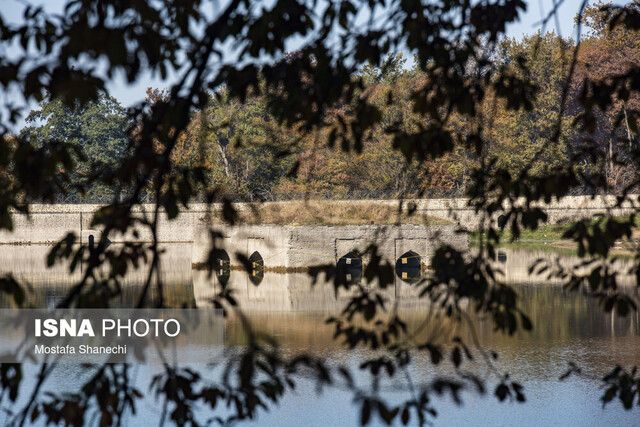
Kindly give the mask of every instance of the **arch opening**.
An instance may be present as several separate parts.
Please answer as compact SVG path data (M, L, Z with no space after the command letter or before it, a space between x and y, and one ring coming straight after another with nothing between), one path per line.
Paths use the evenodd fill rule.
M258 251L254 251L249 258L250 267L251 267L249 278L254 285L259 285L262 281L264 277L264 261L261 255Z
M410 284L418 282L421 278L422 274L421 267L421 256L413 251L408 251L399 257L395 265L396 275L403 281Z
M352 283L358 281L362 275L363 269L362 256L356 251L351 251L340 258L337 263L337 279L339 283Z

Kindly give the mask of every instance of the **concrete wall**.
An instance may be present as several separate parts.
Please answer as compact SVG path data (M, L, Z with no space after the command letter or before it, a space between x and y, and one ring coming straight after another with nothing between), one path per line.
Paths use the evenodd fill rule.
M503 274L497 274L498 278L510 284L532 284L561 285L565 282L556 278L548 279L550 269L540 274L535 271L529 274L529 268L540 260L551 269L558 265L568 272L575 268L575 272L581 275L589 273L592 267L586 268L581 265L586 260L575 255L560 255L556 252L552 252L518 249L499 249L501 261L495 263L495 267L501 270ZM617 273L617 284L628 289L636 289L637 283L633 268L635 264L634 260L629 258L619 258L615 261L614 268Z
M332 263L353 249L364 250L369 243L377 243L384 258L392 262L411 249L421 255L425 263L440 241L459 247L466 247L466 235L457 233L454 226L415 226L411 225L393 226L374 225L334 227L328 226L277 226L269 225L228 227L215 225L225 236L218 242L228 251L233 263L238 264L236 253L250 254L257 250L265 260L265 266L292 268ZM19 214L13 215L14 227L12 232L0 231L0 272L12 272L20 279L35 283L70 283L78 280L80 271L70 274L65 264L46 269L45 259L52 246L69 232L75 232L85 244L91 234L99 238L100 230L90 226L93 214L101 206L89 205L60 204L56 205L31 205L29 217ZM165 280L173 282L191 281L191 263L204 262L211 243L207 218L208 206L195 203L172 222L163 216L159 224L160 245L167 251L162 263L162 273ZM637 198L615 209L616 199L610 196L593 197L571 197L542 206L548 215L551 223L592 217L596 214L606 213L609 208L614 215L628 215L639 205ZM419 212L453 221L462 228L473 229L480 225L481 216L467 205L467 199L433 199L414 201ZM127 236L115 235L109 237L115 246L125 241L151 242L151 234L139 226L137 238L131 231ZM128 275L127 282L138 283L146 276L146 269L142 268ZM152 214L153 205L144 205L135 210L136 215ZM399 201L387 200L362 202L397 206ZM247 204L239 204L235 206L240 211L250 209ZM360 203L349 201L342 201L337 203ZM213 211L221 206L212 206Z
M533 205L541 208L548 216L548 223L553 224L592 218L596 215L610 213L615 216L628 216L640 208L640 202L638 196L630 196L631 202L628 201L616 208L617 200L616 196L568 196L559 201L553 201L548 204L538 203ZM468 199L462 198L455 199L435 199L415 200L417 211L430 216L447 219L469 230L475 230L480 226L483 216L476 213L474 209L468 206ZM515 204L515 206L524 204L524 199L520 199ZM495 222L499 214L494 216L490 219Z
M100 229L90 226L94 213L102 206L93 204L57 204L53 205L39 204L30 205L30 215L13 214L14 230L10 232L4 230L0 232L0 244L14 243L25 244L51 244L57 242L69 232L75 232L77 236L82 236L82 241L86 243L90 234L100 234ZM161 243L191 243L193 239L193 223L195 218L206 213L206 206L197 203L190 210L182 212L176 219L169 221L164 213L161 213L161 219L158 226L158 235ZM110 235L110 240L115 243L126 241L151 242L151 233L143 227L136 227L139 236L135 238L132 232L125 235ZM140 217L153 214L153 205L144 205L133 210L134 215Z
M627 216L640 209L640 196L629 196L630 200L617 207L617 196L567 196L560 201L554 200L547 204L543 203L532 204L544 210L548 217L548 222L552 224L574 221L586 218L591 218L595 215L610 213L615 216ZM450 221L468 230L475 230L479 228L483 219L483 215L475 212L474 208L468 205L469 199L465 198L453 198L449 199L426 199L406 200L402 201L403 209L407 209L410 204L414 204L418 213ZM400 202L396 200L357 200L351 201L345 200L331 202L337 204L372 204L384 205L397 208ZM234 205L239 212L251 210L249 204L239 203ZM201 205L192 205L192 212L203 212L206 208ZM269 202L264 205L277 204L285 204L291 202ZM514 204L519 205L524 204L524 199L520 199ZM491 218L492 221L497 221L498 213ZM213 209L221 209L218 205ZM193 217L198 219L198 214Z
M363 252L371 242L379 245L381 254L393 264L398 257L411 249L427 259L440 240L463 248L468 244L465 234L457 234L453 226L378 226L372 225L335 227L327 226L305 227L265 225L253 226L243 225L232 227L217 224L212 226L223 235L218 244L230 253L232 264L240 264L237 254L251 255L255 250L261 254L267 267L295 268L334 263L338 258L355 249ZM12 273L21 281L54 285L77 282L81 276L80 268L70 274L65 262L46 269L46 257L54 244L70 232L74 232L85 245L90 235L100 238L101 229L90 226L93 215L100 205L32 205L29 216L14 214L14 231L0 231L0 273ZM161 265L161 273L165 282L191 282L191 264L204 262L212 243L207 219L208 208L204 205L193 205L190 210L184 211L172 222L162 215L158 230L160 246L165 252ZM137 237L133 231L123 235L108 236L115 247L125 242L151 243L150 231L136 226ZM124 284L135 284L143 281L148 271L145 265L127 275ZM152 214L152 206L142 206L134 212L140 216ZM239 205L239 209L246 209L247 205Z
M100 239L101 230L91 226L92 216L101 205L88 205L62 204L58 205L30 205L30 215L13 214L14 228L12 232L0 231L0 274L11 273L22 282L46 285L61 285L79 282L82 273L79 267L71 274L66 263L59 263L50 268L46 268L46 258L52 247L69 232L74 232L85 245L90 235ZM194 209L183 213L175 221L168 221L163 213L158 228L160 246L165 252L161 264L161 276L166 283L191 283L191 251L193 239L193 222L195 217L205 213ZM109 237L112 243L116 248L125 241L147 243L152 241L151 232L141 227L136 227L137 238L132 231L125 236L116 234ZM126 276L124 283L133 285L142 283L146 278L149 267L144 265ZM152 214L152 206L144 206L133 211L139 216ZM198 208L205 209L201 204Z
M333 264L341 257L354 250L364 253L369 245L374 244L378 247L378 253L392 264L402 255L411 250L423 257L423 262L428 263L429 257L442 242L460 248L468 247L467 235L456 231L457 227L452 226L382 225L314 226L281 226L265 225L235 226L209 225L201 222L194 227L194 242L192 252L194 265L206 262L209 250L213 247L227 251L233 264L238 265L242 264L237 254L249 256L256 250L263 257L265 268L276 268L295 269L318 265ZM211 226L222 235L213 241L208 231Z
M82 236L83 241L87 241L88 235L100 232L90 226L93 213L101 206L90 204L59 204L53 205L35 204L30 206L30 216L14 214L14 232L0 231L0 244L49 244L54 243L71 230ZM620 207L616 207L616 196L572 196L540 206L547 213L550 223L555 223L592 217L597 214L602 214L608 211L617 216L628 215L635 211L634 206L640 208L639 196L633 196L632 203L627 202ZM468 204L468 199L424 199L402 202L405 207L410 203L415 203L417 211L435 217L450 220L464 228L471 229L477 228L482 216L476 213ZM183 210L176 220L168 221L165 216L160 221L158 230L160 241L166 243L181 242L185 243L194 241L194 233L198 224L202 224L208 211L208 206L201 204L192 204L189 210ZM151 234L146 230L138 227L139 237L135 239L132 234L125 236L112 236L111 240L116 243L120 241L151 241ZM335 203L353 204L360 203L372 203L397 207L399 202L395 200L370 200L368 201L336 201ZM133 210L137 215L152 214L154 205L144 205ZM248 204L239 203L234 206L241 212L250 209ZM212 205L211 210L219 210L222 206Z

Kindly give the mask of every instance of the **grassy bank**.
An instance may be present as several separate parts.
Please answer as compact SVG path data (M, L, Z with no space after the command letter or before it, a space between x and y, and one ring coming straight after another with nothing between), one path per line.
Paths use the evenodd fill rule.
M289 202L278 202L249 204L246 210L239 212L241 222L247 224L309 225L357 225L374 224L378 225L399 224L434 225L453 225L452 222L439 218L435 218L416 212L409 214L406 204L400 210L398 201L391 201L387 204L375 203L367 201L293 201ZM215 213L213 220L219 222L223 221L220 213Z
M513 236L510 230L505 230L501 233L499 247L514 249L526 249L559 252L573 255L577 254L576 242L563 237L568 230L575 225L575 221L570 223L560 224L544 225L535 230L521 230L519 238L515 240L511 240ZM632 243L625 242L616 246L612 251L613 254L620 255L626 255L631 254L634 247ZM479 232L469 232L469 244L473 247L478 247L482 238L486 238L486 234ZM640 238L640 218L636 218L635 222L635 226L632 231L632 238L636 239ZM593 220L588 225L595 225L598 220ZM628 220L628 218L619 218L619 220Z

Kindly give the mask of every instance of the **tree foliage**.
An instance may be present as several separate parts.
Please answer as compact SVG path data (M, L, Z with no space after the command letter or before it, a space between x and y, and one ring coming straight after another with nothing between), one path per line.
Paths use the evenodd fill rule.
M46 100L40 104L40 109L32 111L26 118L27 127L22 130L20 137L36 146L42 147L54 141L71 146L78 154L75 158L71 181L78 187L66 189L67 193L82 191L85 183L90 184L87 189L95 193L100 193L108 190L105 185L92 178L92 171L102 168L116 168L127 151L127 133L129 125L125 109L114 98L107 95L101 95L94 101L90 101L83 105L66 106L60 99Z
M203 188L211 202L228 190L251 193L272 188L295 188L306 183L323 190L344 191L369 185L368 180L418 194L428 186L454 182L466 188L471 206L486 216L486 239L473 255L443 245L433 256L433 275L419 284L422 297L440 305L447 318L473 328L467 309L492 320L495 329L509 334L532 327L512 288L496 279L495 248L505 227L517 238L521 229L535 229L547 219L537 203L565 197L579 187L602 189L615 184L614 165L627 164L635 171L621 181L619 204L639 185L636 171L640 64L621 52L637 53L640 8L637 2L624 7L601 5L581 10L577 23L589 25L593 33L573 42L548 34L517 41L505 39L505 26L520 17L526 6L523 0L437 1L433 2L336 0L320 4L302 0L277 0L266 4L251 0L231 0L212 13L200 0L130 1L71 0L59 16L27 4L22 23L9 23L0 16L0 43L14 52L0 56L0 89L17 91L28 101L44 101L30 128L18 135L8 134L21 110L6 96L0 126L0 213L0 229L11 229L13 211L29 211L23 201L52 199L78 181L71 174L87 175L83 150L95 159L87 184L112 188L114 200L97 211L91 226L104 228L103 239L90 251L71 234L54 247L47 261L72 260L71 269L84 265L81 279L59 306L109 304L127 270L148 259L152 270L140 293L138 307L148 303L149 289L156 287L163 306L157 227L161 210L174 219ZM170 366L152 382L154 392L164 400L170 419L179 425L194 422L193 406L204 401L214 412L225 401L230 421L251 418L292 388L302 370L324 387L340 383L352 391L365 425L376 415L385 422L424 422L436 413L431 397L448 392L458 402L463 388L485 393L489 383L497 400L525 401L522 386L495 367L492 355L457 338L445 344L416 339L393 306L377 291L391 283L392 269L371 246L362 283L342 283L334 265L312 266L313 277L333 277L336 288L347 287L354 293L343 311L330 320L344 344L382 350L382 356L363 361L360 368L373 376L371 389L357 388L347 368L330 369L318 355L284 356L273 341L253 335L240 356L228 361L227 375L211 385L190 369ZM127 386L127 366L103 366L78 394L41 396L38 389L52 368L44 364L28 403L13 412L16 425L42 417L49 422L77 425L95 404L105 424L117 424L135 404L140 392ZM567 281L569 289L588 288L599 297L605 309L623 314L636 307L618 288L608 252L617 239L629 237L634 218L577 223L565 236L574 240L589 272L545 269ZM447 357L456 369L454 378L439 378L414 390L405 402L383 402L376 386L381 375L408 374L412 360L427 357L436 365ZM175 85L126 112L128 127L120 127L123 111L105 94L108 81L123 75L129 83L143 81L147 73L178 76ZM636 370L617 369L604 379L609 386L604 403L618 395L626 404L636 391ZM142 225L151 232L152 243L107 247L106 236ZM21 365L0 365L0 384L15 403L22 377ZM152 216L141 218L133 212L146 192L157 202ZM229 289L224 285L213 303L242 314ZM465 371L468 361L479 356L490 369L488 378ZM16 282L6 276L0 289L21 301ZM406 71L397 51L414 55L413 69ZM232 205L223 197L225 219L232 223L237 219ZM491 219L500 213L507 219L498 226ZM100 115L108 120L84 126ZM295 42L296 54L286 53Z

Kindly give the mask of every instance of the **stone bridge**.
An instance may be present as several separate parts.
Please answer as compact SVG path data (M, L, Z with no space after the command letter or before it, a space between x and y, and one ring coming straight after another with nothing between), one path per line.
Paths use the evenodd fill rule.
M293 270L307 265L346 262L354 251L364 251L370 242L378 244L382 256L392 262L405 262L415 269L413 259L420 258L420 265L429 263L429 258L438 243L447 243L457 247L467 247L466 234L459 231L477 229L483 217L467 206L467 199L432 199L426 200L403 201L403 206L413 202L417 211L432 217L446 219L453 224L440 226L422 225L295 226L260 225L233 227L214 226L222 231L221 249L225 250L229 264L241 264L235 253L244 253L249 257L257 253L251 261L269 267ZM83 273L78 269L72 275L63 263L47 269L45 264L46 256L52 246L70 232L74 232L86 244L91 236L98 238L101 230L90 227L91 217L100 205L55 204L51 205L31 205L29 217L14 214L14 230L0 232L0 273L12 273L33 283L65 283L78 281ZM205 262L211 242L208 230L211 225L207 220L210 210L206 205L195 204L170 222L163 213L158 230L160 243L166 252L162 264L164 280L191 282L192 266ZM561 201L542 206L552 223L588 218L608 211L618 216L628 215L635 210L631 204L615 207L615 197L567 197ZM132 234L108 236L115 246L126 241L151 242L150 231L141 229L136 237ZM128 282L139 283L147 276L143 267L127 277ZM375 203L397 206L398 201L338 201L334 203ZM153 205L143 205L135 211L140 215L152 212ZM238 203L237 210L249 209L248 205Z

